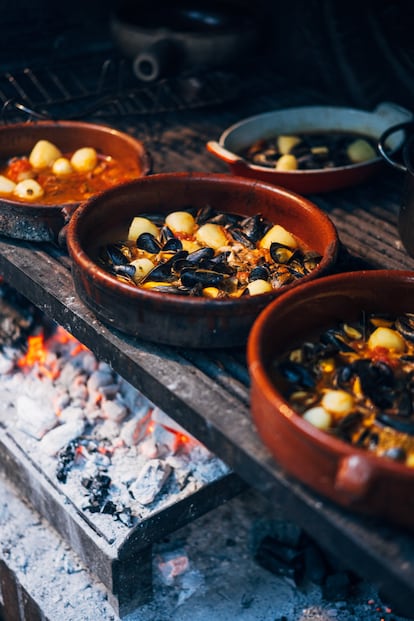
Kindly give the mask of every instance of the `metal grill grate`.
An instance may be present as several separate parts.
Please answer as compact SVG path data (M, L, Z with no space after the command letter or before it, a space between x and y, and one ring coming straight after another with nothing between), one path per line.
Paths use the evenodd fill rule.
M14 71L9 71L0 76L0 104L2 108L2 118L4 122L26 120L28 116L38 118L83 118L93 116L102 118L154 114L217 105L234 98L240 93L240 79L233 74L219 71L194 75L182 75L164 79L150 85L139 83L133 74L129 64L122 58L101 58L88 62L76 61L57 65L37 68L28 67Z

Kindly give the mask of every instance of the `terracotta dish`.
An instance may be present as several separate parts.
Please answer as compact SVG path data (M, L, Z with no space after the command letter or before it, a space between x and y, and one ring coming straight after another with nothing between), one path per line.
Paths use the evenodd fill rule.
M233 174L259 179L282 186L302 194L321 193L355 185L366 180L379 171L384 164L380 156L368 161L351 165L325 169L280 171L250 163L240 155L244 149L260 139L264 139L280 134L339 132L350 132L371 137L376 143L384 131L392 125L412 119L412 115L409 111L392 103L382 103L372 112L349 108L326 106L309 106L272 111L247 118L236 123L225 130L217 141L209 141L206 146L211 153L226 163ZM404 135L401 130L390 138L387 145L393 153L403 142Z
M299 280L283 288L289 289L325 273L334 265L338 250L338 240L336 230L327 216L307 199L271 185L226 175L195 173L166 173L149 176L110 190L81 205L70 221L67 232L67 246L73 261L73 278L79 296L103 322L118 330L155 342L176 346L206 348L239 346L246 342L249 329L260 311L280 293L281 289L258 295L221 300L192 296L183 296L146 290L118 280L96 263L97 248L102 242L124 239L132 218L147 213L165 213L191 207L200 208L209 205L219 211L250 215L258 213L283 226L323 257L317 268Z
M248 342L248 363L251 380L251 410L258 432L276 460L285 470L317 492L343 506L362 513L378 516L413 529L414 521L414 504L411 500L414 481L414 469L396 461L354 446L312 425L296 413L272 381L270 369L273 360L291 348L334 324L339 320L352 321L363 311L397 314L414 312L414 273L409 271L374 270L328 276L286 293L273 302L260 314L251 331Z
M150 172L150 158L143 144L129 135L106 126L83 122L69 121L38 121L34 122L6 125L0 128L0 161L5 162L11 158L29 154L36 143L41 140L46 140L55 144L64 152L71 152L82 147L94 147L98 153L111 156L126 165L137 178ZM13 238L35 241L56 241L62 228L79 204L74 202L63 204L50 205L42 204L41 199L28 203L24 203L5 196L0 196L0 233Z

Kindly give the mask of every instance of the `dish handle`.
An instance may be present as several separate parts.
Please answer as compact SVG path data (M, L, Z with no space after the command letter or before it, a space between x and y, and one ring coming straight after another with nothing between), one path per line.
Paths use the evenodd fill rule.
M407 172L407 166L393 159L387 151L385 145L385 143L388 137L396 132L401 130L405 130L414 129L414 121L408 121L399 123L388 128L383 132L378 141L377 146L379 152L382 157L392 166L400 171Z
M373 482L373 470L371 464L364 457L357 455L349 455L341 459L337 470L334 484L336 490L343 493L348 497L350 501L356 501L366 496Z
M413 113L409 110L393 102L386 101L381 103L377 105L374 111L375 114L385 118L385 119L389 120L392 125L398 122L404 122L408 121L413 120Z
M245 162L240 156L233 153L229 151L225 148L220 145L217 141L210 141L206 143L206 147L208 151L220 159L228 164L233 164L237 163L246 166Z

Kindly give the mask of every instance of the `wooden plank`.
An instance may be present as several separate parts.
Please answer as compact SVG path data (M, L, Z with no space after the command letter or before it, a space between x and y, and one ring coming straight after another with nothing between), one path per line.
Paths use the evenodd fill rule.
M111 363L114 369L126 378L231 466L245 481L259 489L276 504L282 506L285 516L295 521L334 554L340 552L344 562L356 571L401 598L414 596L414 560L413 538L399 531L348 513L320 498L284 474L263 446L253 427L246 404L197 367L189 364L189 356L171 348L164 348L123 336L99 323L79 301L74 291L68 270L49 255L39 245L33 248L30 244L0 240L0 268L6 279L14 284L20 291L93 350L97 356ZM236 358L240 362L240 352Z

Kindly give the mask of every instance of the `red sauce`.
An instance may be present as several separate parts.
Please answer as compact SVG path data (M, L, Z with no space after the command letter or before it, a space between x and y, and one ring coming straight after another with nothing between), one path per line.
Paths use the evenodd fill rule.
M34 202L49 205L61 204L82 201L113 186L133 179L140 175L138 168L130 164L127 166L121 162L109 156L98 154L98 163L92 171L86 172L78 172L74 171L64 176L58 176L52 172L52 168L34 169L26 156L13 158L5 165L0 168L0 174L10 179L16 183L21 180L20 175L27 173L42 186L44 194ZM14 194L0 193L0 196L23 203L30 203L30 200L18 197ZM63 155L70 160L72 153Z

